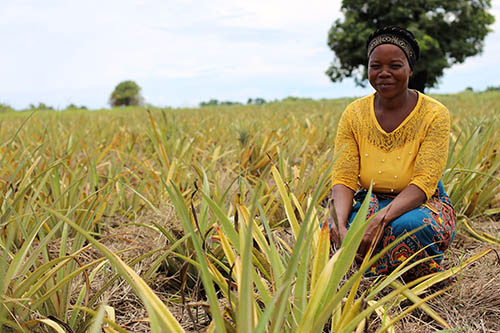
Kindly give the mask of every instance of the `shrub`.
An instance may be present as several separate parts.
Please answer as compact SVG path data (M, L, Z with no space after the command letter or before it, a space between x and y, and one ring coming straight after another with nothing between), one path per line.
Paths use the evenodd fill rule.
M135 106L143 104L143 98L140 93L141 89L138 84L133 81L128 80L120 83L116 86L110 97L109 103L112 107L121 106Z
M6 104L2 103L0 103L0 113L11 112L15 111L12 107Z

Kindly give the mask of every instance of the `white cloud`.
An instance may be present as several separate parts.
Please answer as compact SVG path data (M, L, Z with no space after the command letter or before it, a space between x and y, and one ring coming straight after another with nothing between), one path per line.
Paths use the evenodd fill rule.
M324 73L334 55L326 46L327 32L334 20L340 16L340 1L314 0L307 1L265 0L167 0L91 0L85 1L65 0L1 0L0 5L0 38L4 52L0 52L0 81L1 101L7 101L18 108L41 101L55 105L63 105L69 101L94 107L104 106L113 87L122 80L131 79L138 81L151 103L176 105L211 97L225 96L243 98L251 94L280 97L297 92L320 97L318 90L326 97L338 96L338 91L355 91L349 80L339 85L332 85ZM498 52L498 39L494 39L496 44L494 50L488 43L484 55L452 69L458 71L495 59ZM500 0L494 0L493 11L498 19L494 26L496 36L500 35Z

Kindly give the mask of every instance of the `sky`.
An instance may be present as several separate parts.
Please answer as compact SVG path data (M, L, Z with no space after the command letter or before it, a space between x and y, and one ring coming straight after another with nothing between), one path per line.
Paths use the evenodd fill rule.
M288 96L307 97L315 99L360 96L371 93L373 89L356 87L352 79L333 84L324 73L335 56L326 44L328 31L335 19L341 17L339 0L101 0L0 0L0 101L19 109L41 102L62 110L70 103L95 108L109 107L109 96L119 81L130 80L137 82L147 103L162 107L192 107L211 99L245 102L250 98L281 99ZM483 53L447 70L437 87L428 91L434 93L451 93L463 91L467 86L477 90L500 85L500 0L493 0L491 12L497 19L486 39Z

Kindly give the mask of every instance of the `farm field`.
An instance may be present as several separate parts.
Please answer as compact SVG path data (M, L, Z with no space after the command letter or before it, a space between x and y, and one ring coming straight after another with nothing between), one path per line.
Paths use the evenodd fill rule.
M303 99L244 106L223 106L186 109L125 108L109 110L44 111L0 114L0 217L1 285L0 332L131 332L212 331L286 331L354 331L358 328L372 333L384 327L390 332L431 332L448 327L468 332L500 332L500 195L500 92L476 93L466 92L458 94L434 96L449 108L453 120L448 163L442 180L458 214L458 231L445 261L446 273L405 286L396 279L370 280L351 267L357 236L331 260L327 230L318 227L328 217L327 200L332 186L329 178L337 120L351 99L313 101Z

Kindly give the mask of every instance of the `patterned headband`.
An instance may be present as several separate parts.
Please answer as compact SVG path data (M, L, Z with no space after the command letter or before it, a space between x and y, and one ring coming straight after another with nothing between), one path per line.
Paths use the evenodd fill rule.
M388 34L384 34L376 37L369 43L368 48L368 58L370 55L377 46L384 44L392 44L397 46L402 49L406 56L408 60L410 66L413 71L416 60L416 55L411 44L404 39L394 35Z

